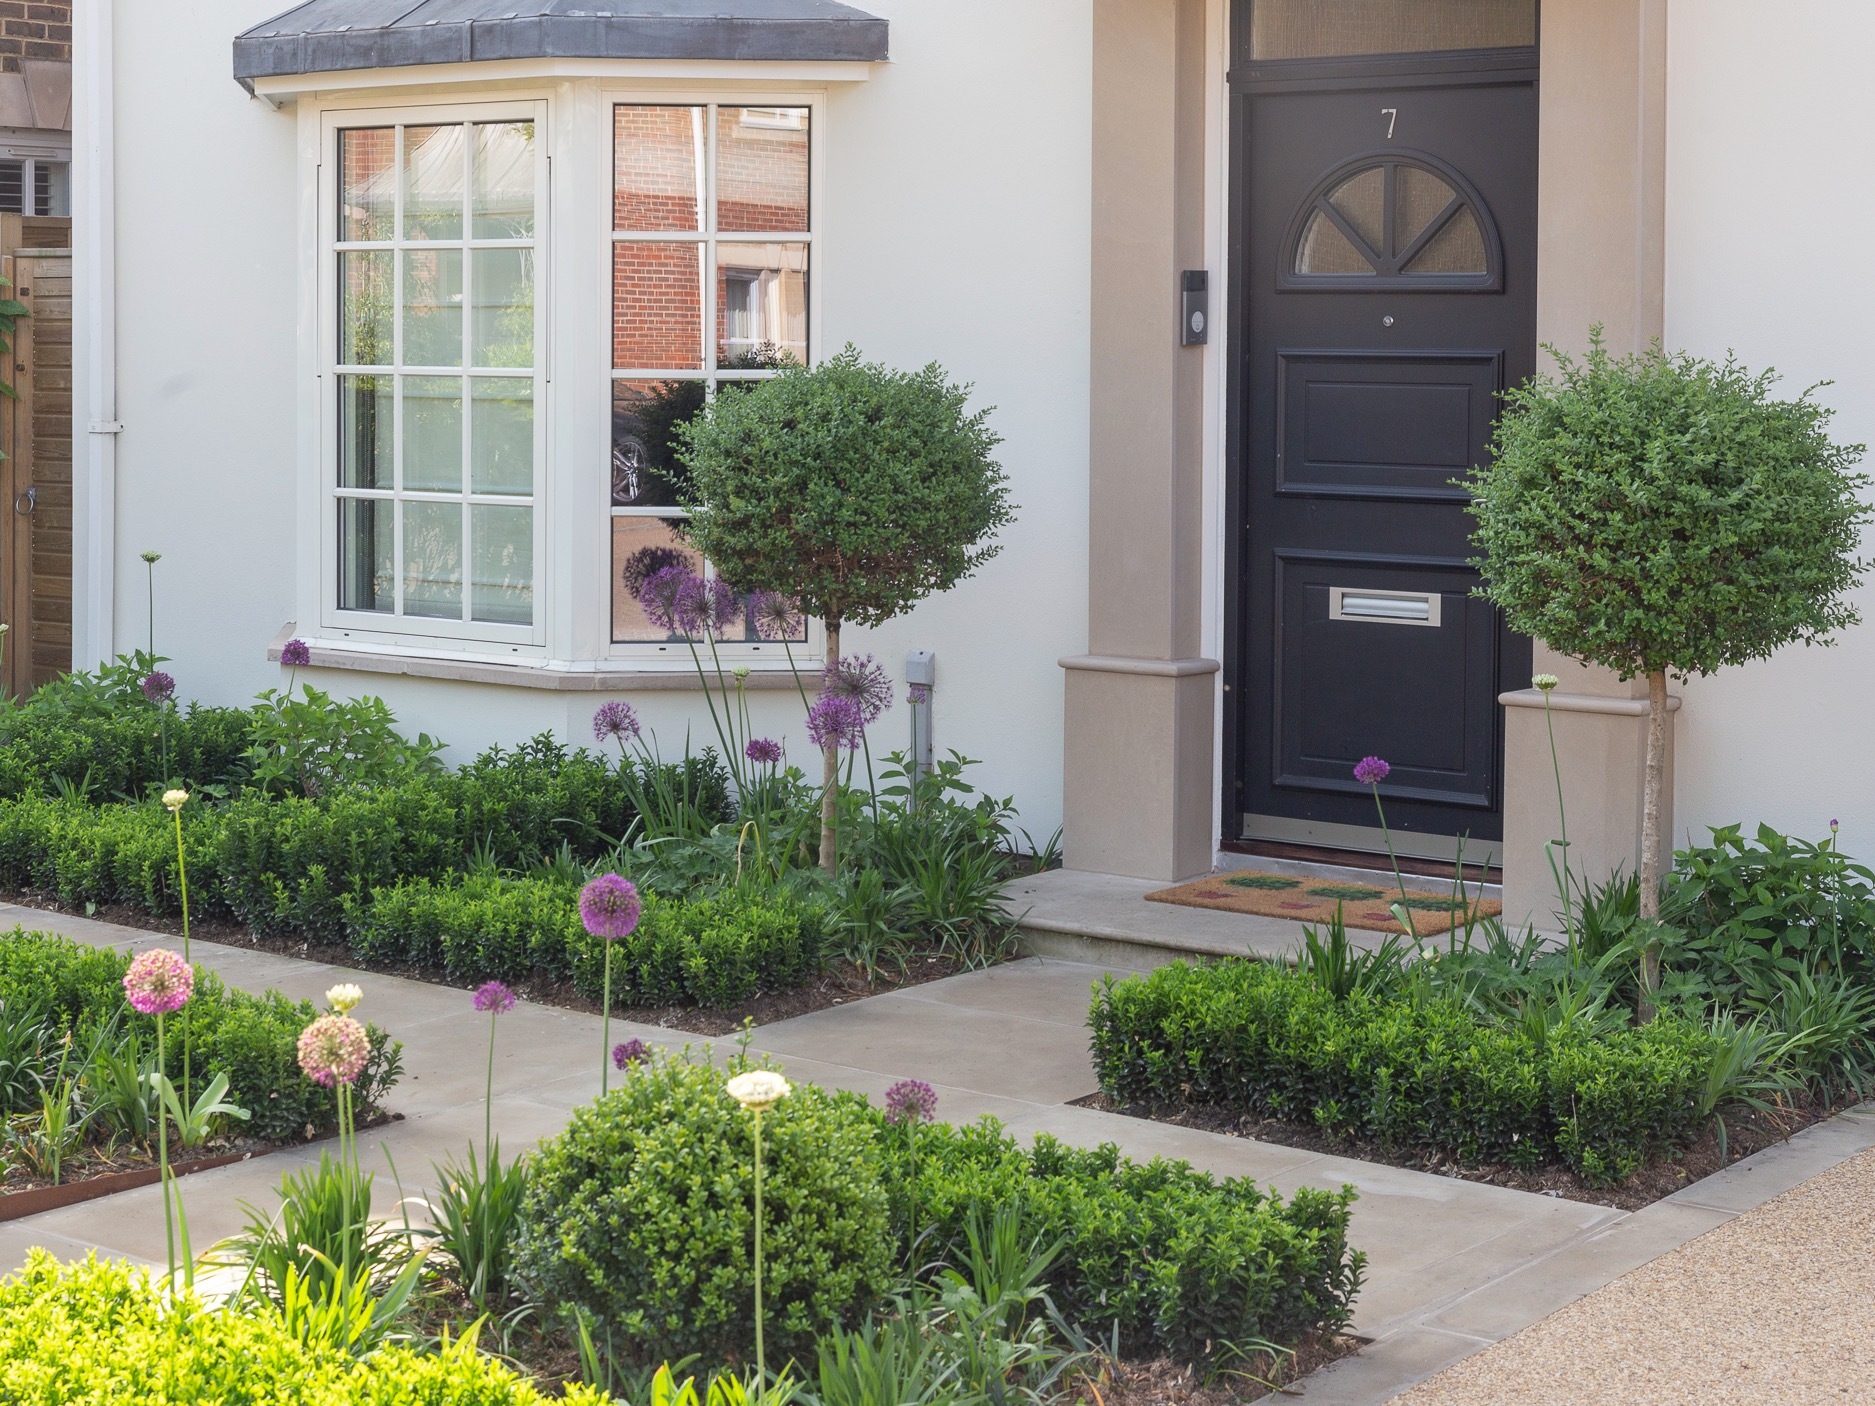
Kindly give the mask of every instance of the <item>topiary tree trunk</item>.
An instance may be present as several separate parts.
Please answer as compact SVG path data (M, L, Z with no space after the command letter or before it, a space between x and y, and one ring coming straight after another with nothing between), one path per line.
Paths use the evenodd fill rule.
M840 746L837 738L829 736L823 746L823 792L821 800L820 866L830 876L837 872L837 791ZM825 658L827 667L832 668L839 660L841 623L836 615L823 620L826 640Z
M1640 870L1640 916L1647 924L1658 920L1661 876L1660 871L1661 810L1664 793L1665 729L1667 710L1667 678L1665 669L1654 669L1647 672L1649 703L1645 761ZM1641 998L1637 1014L1646 1021L1654 1014L1650 995L1658 988L1659 946L1650 935L1641 955Z

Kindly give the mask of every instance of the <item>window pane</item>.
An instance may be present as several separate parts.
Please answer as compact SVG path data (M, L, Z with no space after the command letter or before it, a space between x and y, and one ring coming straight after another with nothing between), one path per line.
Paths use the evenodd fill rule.
M461 480L463 402L461 377L403 377L403 486L406 490L459 492Z
M392 378L388 376L339 376L338 381L339 406L338 483L345 488L392 488L394 415L392 399Z
M701 556L678 539L668 520L647 516L619 516L613 518L613 640L620 643L680 641L684 638L651 624L635 595L636 589L654 571L665 565L683 564L700 573L703 568Z
M476 621L527 625L533 621L533 516L531 508L476 505L470 508L473 574L471 593L472 618Z
M617 368L698 370L702 368L701 245L642 241L617 243L614 248L613 367Z
M717 333L719 365L731 370L772 365L779 359L805 364L807 343L808 246L804 243L721 244L718 248L718 281Z
M402 506L404 525L404 614L414 616L460 619L462 600L462 509L459 503L405 502Z
M615 178L613 228L620 231L699 231L699 199L704 159L703 107L619 105L615 107Z
M403 331L402 364L409 366L460 366L462 361L463 314L462 251L458 248L438 248L403 251Z
M338 605L340 609L386 612L393 610L393 503L384 499L341 499L338 504Z
M340 179L339 239L349 241L388 241L394 238L395 192L394 188L395 132L391 127L342 130L338 135Z
M477 378L471 381L471 490L477 493L532 495L534 485L534 414L532 381L518 378Z
M404 129L404 240L458 240L462 238L465 170L464 127L457 125L442 127L409 127Z
M705 390L701 381L614 381L613 386L612 439L612 501L614 506L676 506L679 486L674 440L675 427L700 413L705 403Z
M534 233L536 164L533 123L477 123L473 128L475 139L472 237L479 239L531 239Z
M532 249L476 249L471 252L473 301L472 365L489 367L524 368L533 366L534 310L533 253Z
M1537 43L1536 0L1442 0L1434 5L1423 0L1253 0L1251 30L1252 57L1259 59L1284 59L1529 46Z
M806 108L726 107L718 108L717 137L717 229L732 232L804 232L808 229L809 171L809 112Z
M390 365L393 359L392 314L393 284L391 251L358 251L339 254L340 315L339 320L339 362L346 365Z

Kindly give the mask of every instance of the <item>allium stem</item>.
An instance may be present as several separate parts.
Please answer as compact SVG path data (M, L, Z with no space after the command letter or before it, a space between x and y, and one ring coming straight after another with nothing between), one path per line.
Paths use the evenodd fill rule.
M1399 889L1403 908L1409 900L1396 854L1392 844L1383 806L1376 780L1371 786L1380 820L1383 836ZM1411 920L1411 908L1405 908L1407 919L1405 924L1409 936L1416 936L1416 927Z
M754 1136L754 1283L756 1347L759 1389L766 1395L768 1379L765 1368L763 1290L763 1167L761 1133L761 1109L752 1109Z
M162 1189L165 1218L166 1242L169 1280L173 1282L176 1274L174 1221L167 1149L167 1111L164 1106L160 1081L157 1090L157 1114L159 1134L159 1173ZM159 1009L156 1015L158 1052L156 1080L166 1080L165 1033L164 1013Z
M609 1028L611 977L612 941L605 938L604 971L602 990L602 1026L601 1095L605 1096L609 1087L609 1057L610 1053Z
M182 919L183 958L185 963L190 963L190 925L185 860L180 806L172 811L176 834L178 857L178 872ZM192 1022L184 1018L184 1061L183 1100L185 1108L192 1106L191 1073Z
M496 1005L491 1005L490 1018L491 1024L488 1057L487 1076L485 1088L485 1158L492 1145L492 1082L497 1022L500 1008Z

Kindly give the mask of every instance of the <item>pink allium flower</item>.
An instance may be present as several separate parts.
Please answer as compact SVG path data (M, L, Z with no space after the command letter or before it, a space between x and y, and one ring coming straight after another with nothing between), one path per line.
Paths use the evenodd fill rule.
M595 739L601 742L616 740L622 746L627 739L636 739L640 734L640 724L631 705L621 700L613 700L602 705L594 715L593 728Z
M918 1080L904 1080L894 1084L885 1091L884 1100L886 1121L893 1124L930 1122L934 1119L938 1101L936 1091L929 1083Z
M1390 772L1390 764L1377 756L1367 756L1354 766L1353 773L1354 777L1360 784L1373 786L1386 779Z
M515 993L501 981L490 981L477 989L473 997L473 1005L476 1012L502 1014L512 1010L518 1001Z
M582 888L579 898L581 917L587 932L612 942L630 935L638 924L642 909L642 900L634 884L617 874L607 873L595 877Z
M167 1014L180 1009L191 998L194 982L193 969L180 955L167 949L153 948L142 952L131 962L123 978L123 985L129 1005L145 1015Z
M745 749L745 754L748 759L759 764L772 765L779 762L782 756L782 748L778 742L765 738L750 739Z
M807 714L807 728L810 739L817 748L824 749L831 745L855 751L861 744L864 733L864 718L859 704L853 698L838 694L828 694L818 698Z
M363 1026L351 1017L343 1015L325 1015L314 1020L302 1033L298 1042L298 1062L308 1077L321 1084L330 1087L337 1083L351 1084L362 1072L370 1054L369 1038Z
M295 638L286 642L282 649L280 662L283 666L294 667L308 665L310 661L310 651L306 641Z
M650 1058L651 1050L642 1039L634 1038L614 1046L612 1052L612 1059L615 1067L622 1071L632 1065Z

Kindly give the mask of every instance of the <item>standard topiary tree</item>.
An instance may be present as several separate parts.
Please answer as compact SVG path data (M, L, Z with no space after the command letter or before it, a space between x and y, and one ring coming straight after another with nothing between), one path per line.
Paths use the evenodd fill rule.
M969 387L954 385L936 363L909 374L864 361L852 346L813 369L799 368L719 394L708 412L679 427L680 457L688 470L688 538L740 592L771 591L793 598L824 623L827 663L837 660L843 624L878 625L969 575L999 550L988 539L1012 519L1005 475L990 454L1001 439L987 427L987 410L967 410ZM823 747L822 864L830 873L835 865L834 809L839 741L830 737Z
M1774 371L1751 376L1730 356L1721 364L1660 349L1620 358L1609 355L1598 326L1581 362L1550 348L1560 371L1507 393L1489 467L1475 468L1469 481L1485 594L1502 608L1512 627L1566 653L1648 681L1649 700L1640 883L1642 918L1656 920L1667 676L1701 675L1768 655L1791 642L1820 643L1860 618L1846 596L1866 565L1857 558L1868 478L1852 470L1864 446L1834 444L1824 432L1831 413L1806 391L1794 401L1773 398ZM1650 949L1643 957L1643 990L1654 989L1658 955Z

